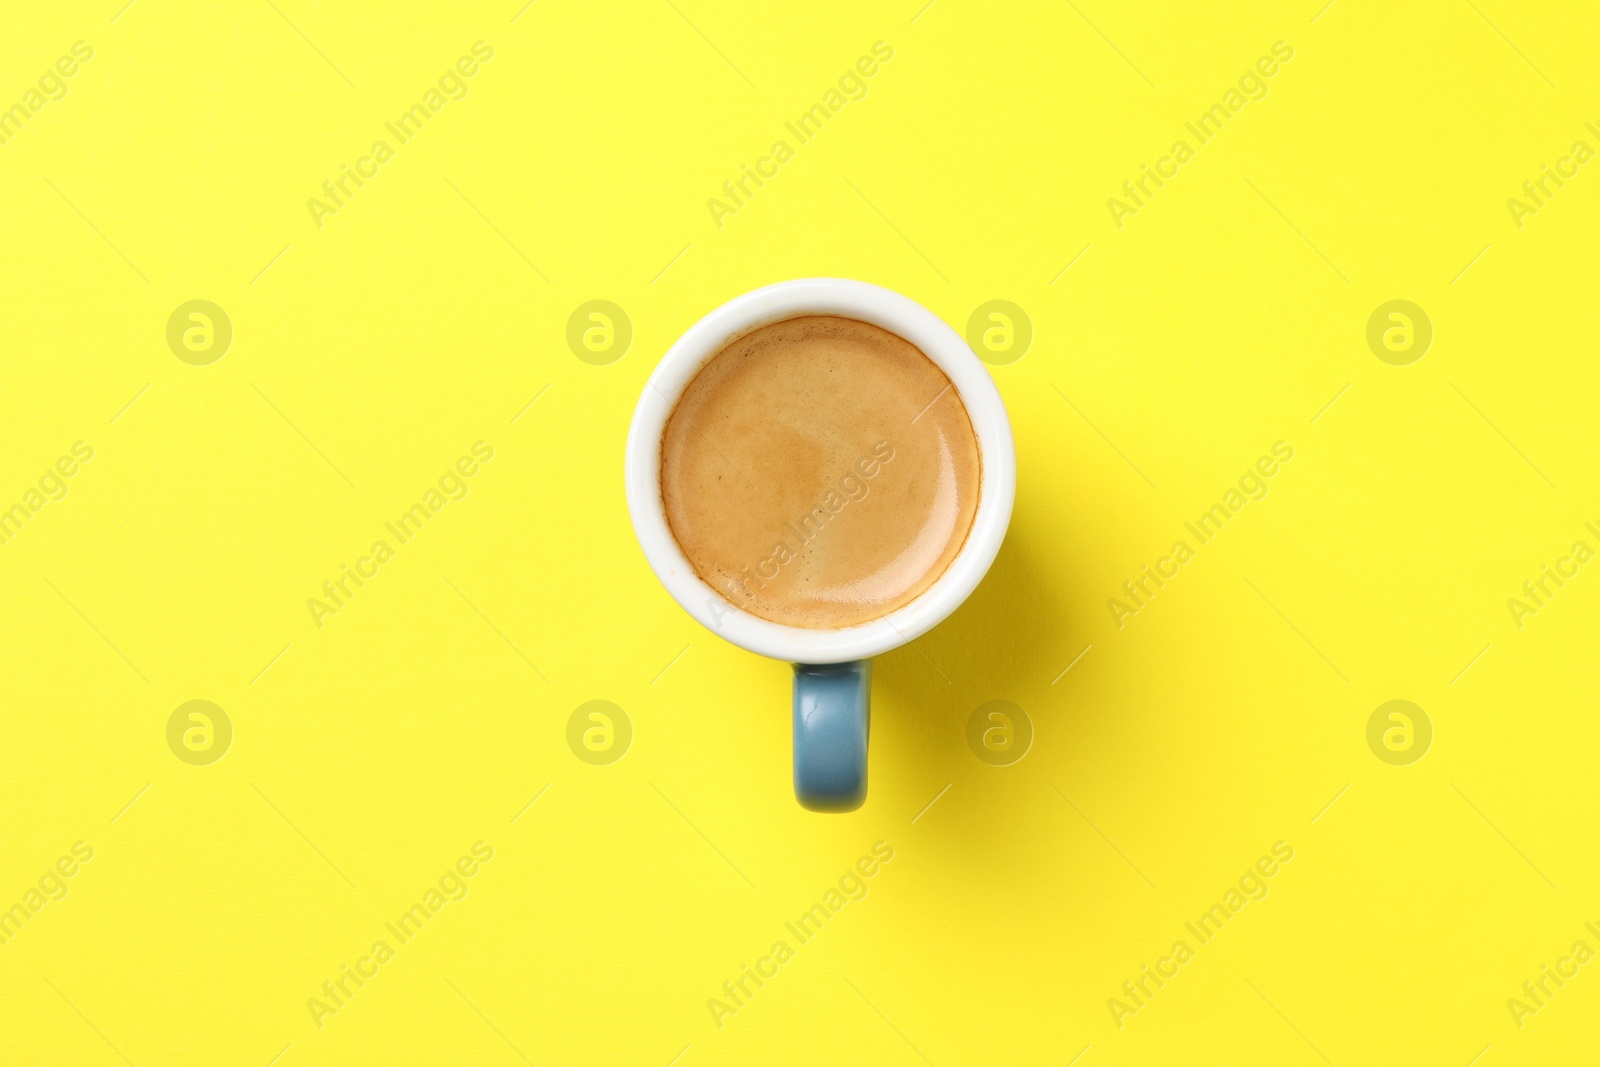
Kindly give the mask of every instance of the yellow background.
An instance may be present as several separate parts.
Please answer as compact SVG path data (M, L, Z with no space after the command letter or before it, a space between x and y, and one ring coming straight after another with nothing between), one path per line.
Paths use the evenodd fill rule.
M39 2L10 5L0 41L0 105L16 101L79 39L96 54L0 152L5 228L0 503L9 507L78 439L96 455L0 552L3 746L0 907L18 900L79 839L96 854L0 952L0 1061L31 1064L668 1063L1431 1064L1579 1062L1596 1054L1600 964L1591 963L1519 1030L1505 1003L1600 921L1594 698L1600 566L1590 564L1519 630L1505 603L1597 522L1595 163L1518 229L1505 203L1600 120L1594 15L1575 3L1113 4L595 2L396 4ZM790 792L789 672L698 629L658 586L632 539L620 478L626 423L655 360L701 314L756 285L813 274L863 278L907 293L957 327L991 298L1024 307L1035 336L1022 360L992 369L1013 418L1021 472L1013 527L989 579L947 623L876 664L870 799L844 817L802 812ZM1121 630L1105 604L1279 439L1296 457ZM1106 1004L1280 839L1295 859L1145 1007L1117 1028ZM480 839L495 859L321 1029L305 1004ZM320 630L305 604L480 439L495 458ZM705 1005L881 839L895 859L720 1030ZM1105 204L1281 39L1295 58L1121 229ZM321 229L305 205L479 39L495 57ZM881 39L895 58L720 229L705 205ZM216 702L233 722L232 750L209 767L181 763L165 741L168 716L194 698ZM1367 317L1391 298L1424 307L1436 336L1419 363L1391 367L1366 347ZM167 317L192 298L224 307L235 337L220 362L192 367L166 347ZM591 767L567 748L567 717L593 698L625 708L635 737L619 763ZM566 346L567 316L593 298L624 307L635 337L620 361L590 366ZM995 768L967 747L968 716L996 698L1024 709L1036 738L1020 763ZM1422 706L1435 734L1420 762L1391 767L1366 745L1367 718L1391 698Z

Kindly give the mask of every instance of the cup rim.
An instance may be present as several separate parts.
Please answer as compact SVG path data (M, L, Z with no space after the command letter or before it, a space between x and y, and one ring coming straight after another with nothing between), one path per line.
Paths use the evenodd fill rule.
M630 515L645 558L669 594L703 626L739 647L778 660L822 664L864 659L910 642L949 616L973 591L989 569L1003 542L1014 504L1016 473L1014 442L1005 406L985 366L954 329L920 303L894 291L867 282L835 278L808 278L775 283L737 297L706 314L673 344L653 370L633 414L625 454L625 486ZM978 507L964 545L942 575L914 600L877 620L841 629L807 629L766 620L739 608L698 576L668 527L660 489L661 440L665 424L686 387L703 365L733 339L762 326L807 314L828 314L857 319L893 332L915 345L950 379L971 420L982 456Z

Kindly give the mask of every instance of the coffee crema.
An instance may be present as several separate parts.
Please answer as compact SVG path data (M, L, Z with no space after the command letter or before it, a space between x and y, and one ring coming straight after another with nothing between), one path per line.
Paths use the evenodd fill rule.
M668 527L697 574L735 606L769 621L812 629L839 629L873 621L911 602L936 582L960 552L977 513L982 455L970 418L950 379L913 344L878 326L838 316L808 315L763 326L728 343L704 365L688 385L662 431L660 485Z

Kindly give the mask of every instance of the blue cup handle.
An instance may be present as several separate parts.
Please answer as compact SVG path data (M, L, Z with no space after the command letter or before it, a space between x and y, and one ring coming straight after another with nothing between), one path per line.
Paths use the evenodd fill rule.
M860 808L866 796L871 660L819 665L795 664L793 711L794 735L794 787L799 804L810 810L821 812L846 812Z

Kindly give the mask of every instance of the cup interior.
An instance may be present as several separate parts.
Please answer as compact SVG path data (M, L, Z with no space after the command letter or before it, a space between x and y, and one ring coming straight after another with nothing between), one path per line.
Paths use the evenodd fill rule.
M681 606L709 629L742 648L777 659L808 663L833 663L866 658L913 640L952 613L988 571L1004 537L1015 497L1015 450L1004 405L986 369L958 333L932 312L901 294L868 283L841 279L808 279L767 286L726 303L697 322L666 352L643 390L630 430L625 459L625 481L630 512L640 544L654 573ZM912 601L871 622L840 629L812 629L781 624L746 613L701 579L669 530L660 490L662 432L682 393L704 364L733 340L762 326L804 315L835 315L874 324L911 342L948 376L971 420L981 454L978 507L962 549L932 585Z

